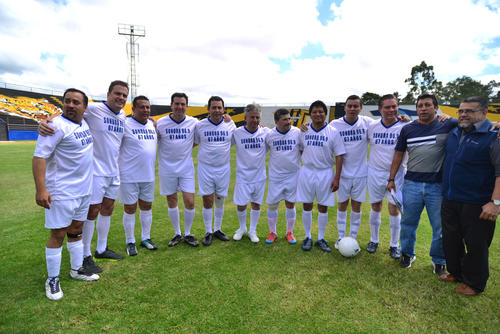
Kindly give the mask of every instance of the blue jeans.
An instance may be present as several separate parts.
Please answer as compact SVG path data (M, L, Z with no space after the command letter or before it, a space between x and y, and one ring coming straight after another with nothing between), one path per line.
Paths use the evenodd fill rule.
M402 216L401 224L400 239L402 248L401 252L408 256L414 256L415 252L416 234L422 212L425 205L430 223L432 228L432 240L429 254L435 264L446 264L442 241L441 212L441 204L442 200L441 183L434 183L416 182L405 179L403 190L403 204L404 212Z

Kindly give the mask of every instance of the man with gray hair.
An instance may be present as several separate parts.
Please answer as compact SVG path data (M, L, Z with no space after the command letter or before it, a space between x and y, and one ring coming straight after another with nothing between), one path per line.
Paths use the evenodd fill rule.
M237 214L240 226L233 236L234 240L239 241L247 231L246 225L247 207L248 203L251 202L250 225L248 236L253 243L259 242L256 232L256 228L260 215L260 206L263 200L265 189L265 185L267 177L266 172L266 155L267 151L265 140L269 129L265 127L260 127L261 113L261 107L257 104L249 104L244 108L244 112L246 124L235 130L233 134L232 142L236 147L236 181L233 200L237 208Z

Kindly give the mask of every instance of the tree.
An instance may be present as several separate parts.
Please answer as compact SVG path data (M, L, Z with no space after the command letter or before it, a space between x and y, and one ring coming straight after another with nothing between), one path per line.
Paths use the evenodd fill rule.
M432 65L427 65L423 60L419 65L413 66L411 72L411 76L404 81L409 85L410 89L408 93L402 101L402 103L407 104L411 104L415 103L416 99L420 94L425 93L433 93L439 95L443 87L441 82L436 79L434 73Z
M369 92L365 92L361 97L362 103L365 104L378 104L378 102L381 96L375 93Z
M484 85L479 81L467 76L463 76L447 83L443 89L441 94L441 98L443 102L450 103L457 103L467 97L474 96L482 96L482 97L494 99L495 88L500 87L500 83L498 83L494 80L491 81L485 85Z

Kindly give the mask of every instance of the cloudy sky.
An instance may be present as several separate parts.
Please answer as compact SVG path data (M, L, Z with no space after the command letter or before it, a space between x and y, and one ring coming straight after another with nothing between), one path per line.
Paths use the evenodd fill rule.
M500 81L500 0L265 0L181 0L177 1L81 0L0 0L0 82L61 90L71 86L83 89L94 97L103 96L110 81L117 79L127 80L129 67L126 51L127 38L118 35L118 23L145 25L146 37L138 39L140 55L137 67L139 84L138 93L148 95L155 103L168 103L170 95L177 90L187 92L192 105L204 105L211 95L220 95L229 103L243 104L255 101L266 104L307 104L319 98L329 103L343 101L349 94L361 94L367 91L383 94L397 91L403 96L409 88L403 81L409 77L411 68L423 60L433 66L438 79L447 82L465 74L486 83L490 80Z

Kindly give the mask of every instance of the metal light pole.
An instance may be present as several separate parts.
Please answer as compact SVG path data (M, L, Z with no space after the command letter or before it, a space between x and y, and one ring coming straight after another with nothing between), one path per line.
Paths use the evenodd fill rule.
M137 93L137 89L136 66L136 56L138 59L139 53L139 44L136 42L139 37L145 37L145 27L141 25L125 24L118 24L118 34L121 35L129 36L129 40L127 43L127 55L129 59L130 70L129 74L130 94L131 99L135 98Z

